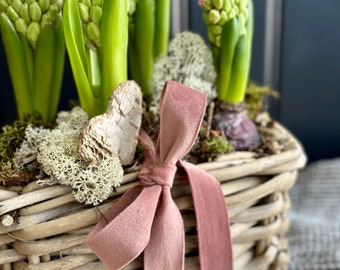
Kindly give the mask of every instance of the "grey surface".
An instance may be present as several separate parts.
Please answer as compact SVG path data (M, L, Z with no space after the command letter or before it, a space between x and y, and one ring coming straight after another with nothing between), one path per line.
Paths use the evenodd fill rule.
M339 195L340 183L340 158L319 161L312 163L301 171L296 183L290 190L291 208L288 213L290 221L290 228L287 235L289 240L289 248L291 256L290 270L333 270L340 269L340 213L339 209L340 199Z

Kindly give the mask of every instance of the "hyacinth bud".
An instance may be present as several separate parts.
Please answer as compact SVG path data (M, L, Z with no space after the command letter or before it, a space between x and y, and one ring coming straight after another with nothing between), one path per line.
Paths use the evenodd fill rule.
M55 18L59 12L60 11L57 6L56 4L52 4L54 5L50 5L50 6L46 13L44 14L48 14L52 17L50 18Z
M240 24L241 28L241 34L246 34L246 27L248 15L248 0L203 0L201 6L204 12L203 15L204 20L208 27L208 37L210 41L217 46L220 46L218 45L220 38L220 34L217 34L215 29L209 26L216 25L223 26L227 21L239 15Z
M16 12L19 13L20 13L20 9L22 5L22 2L19 0L13 0L12 5Z
M20 17L19 15L12 6L9 6L7 9L7 14L9 18L12 22L14 22Z
M212 7L212 4L210 0L205 0L201 3L201 7L202 7L204 11L208 12Z
M90 0L81 0L80 2L85 4L89 9L91 8L92 4Z
M223 5L223 0L211 0L212 3L215 8L219 10L222 9Z
M15 21L15 27L16 31L20 33L24 36L26 36L27 29L27 25L24 19L20 18L19 19Z
M52 16L52 14L48 12L44 14L43 13L40 24L42 28L43 28L49 25L55 24L55 20L56 21L54 16Z
M92 5L95 6L101 6L102 4L102 0L92 0Z
M58 26L59 24L60 19L58 15L59 11L58 12L58 7L54 4L50 6L49 6L48 10L42 16L40 24L42 28L43 28L48 25L51 26L51 25Z
M236 17L237 13L237 8L236 7L232 7L228 14L229 19Z
M220 13L219 11L215 9L211 9L209 13L209 23L212 24L217 24L219 22L220 18Z
M41 9L38 3L36 2L32 3L29 7L29 12L31 20L35 22L39 22L41 18L42 14Z
M25 20L26 24L29 24L31 21L29 13L29 7L27 3L25 3L21 6L20 10L20 14L21 18L23 18Z
M100 47L100 30L97 24L93 22L89 22L86 26L86 33L89 40L91 42L97 46L95 47Z
M41 10L43 13L48 10L48 9L50 5L50 1L48 0L39 0L39 5L41 9Z
M215 36L213 32L211 31L209 31L209 26L208 28L208 33L207 31L209 41L214 44L216 45L215 42Z
M231 10L232 6L231 2L229 1L224 1L223 4L222 9L227 13Z
M64 0L56 0L55 2L55 6L56 6L58 11L61 11L63 7L64 3Z
M7 8L8 8L8 2L7 4L6 0L0 0L0 12L6 12Z
M221 35L217 35L219 36L215 36L215 43L217 47L221 47Z
M222 33L222 27L219 25L212 25L208 27L208 31L211 31L214 35L218 36L216 35L221 35Z
M27 40L29 41L33 48L35 48L36 43L39 37L41 30L40 24L36 22L32 22L28 27L27 29L26 36Z
M102 6L103 0L92 0L92 2L87 0L78 0L78 8L83 26L84 32L84 38L86 46L94 50L100 47L101 42L100 37L101 36L100 31L100 24L102 16Z
M228 20L229 19L227 13L224 11L223 10L220 14L220 19L218 23L220 26L223 26Z
M90 20L95 23L98 24L99 24L102 16L102 8L99 6L92 6L90 10Z
M32 47L34 48L37 40L38 40L41 29L47 25L59 26L60 16L57 15L62 11L63 5L64 0L0 0L0 11L6 13L9 19L10 19L16 30L18 32L25 35Z
M221 36L222 32L222 26L218 25L211 25L209 26L208 27L208 37L210 41L214 44L219 47L220 45Z
M87 5L83 3L78 3L78 7L81 20L84 22L88 22L89 20L90 15L89 14L89 9Z

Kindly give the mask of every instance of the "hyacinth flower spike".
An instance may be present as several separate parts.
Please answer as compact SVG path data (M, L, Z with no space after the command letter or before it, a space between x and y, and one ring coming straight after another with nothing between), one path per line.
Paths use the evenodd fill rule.
M129 50L128 54L129 68L131 78L139 84L146 98L150 97L151 93L150 81L152 76L155 59L159 56L167 53L168 47L170 24L170 0L129 0Z
M252 0L201 0L199 2L204 11L204 19L207 26L209 40L214 59L214 63L217 74L217 81L218 105L214 120L215 128L220 130L226 135L227 139L232 140L235 150L250 150L256 147L259 142L259 137L255 125L245 113L244 101L248 82L251 60L251 55L253 31L253 4Z
M127 0L112 0L108 1L98 0L66 0L64 10L64 26L66 45L81 105L84 110L92 117L104 113L111 94L118 84L127 80L127 59L128 25L128 13Z
M42 0L38 1L28 0L14 0L10 1L6 0L1 0L0 3L1 20L0 18L2 40L6 55L14 92L19 118L23 119L24 115L35 111L39 112L45 122L54 120L58 107L61 88L64 65L65 46L62 23L62 16L63 0Z

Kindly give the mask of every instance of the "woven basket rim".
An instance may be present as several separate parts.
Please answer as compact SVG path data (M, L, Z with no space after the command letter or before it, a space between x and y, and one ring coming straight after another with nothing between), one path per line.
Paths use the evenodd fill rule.
M246 265L252 269L265 268L273 263L285 265L289 260L287 253L287 243L283 236L289 225L288 219L284 214L291 205L286 191L294 184L298 170L304 167L306 163L306 156L303 148L299 141L282 125L276 122L273 128L278 132L287 136L288 143L287 148L274 155L259 157L251 152L236 152L224 155L211 162L197 164L197 166L205 170L219 181L228 209L231 225L235 270ZM95 265L97 259L83 243L84 238L98 220L128 189L139 184L138 167L124 175L123 184L112 192L108 201L96 207L90 207L76 202L69 187L57 185L49 186L44 186L31 182L21 190L0 188L0 210L0 219L15 214L16 222L13 226L0 225L0 247L12 246L12 248L0 250L0 263L10 265L14 262L23 269L31 262L40 258L36 265L41 265L41 269L59 269L50 267L60 265L61 261L41 261L44 256L56 254L63 254L72 260L81 261L79 265L88 263ZM196 226L192 200L188 183L182 181L175 181L172 190L172 195L177 206L181 210L186 230ZM197 248L197 237L193 235L186 235L186 253L188 254ZM196 269L198 257L186 257L186 265L188 269ZM140 266L142 262L139 258L132 264ZM259 220L268 220L264 223L259 224ZM256 255L252 250L256 247Z

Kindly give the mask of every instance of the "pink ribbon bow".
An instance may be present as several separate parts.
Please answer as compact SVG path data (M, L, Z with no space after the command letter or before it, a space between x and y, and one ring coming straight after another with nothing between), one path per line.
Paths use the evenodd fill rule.
M120 269L133 260L144 251L144 268L150 270L177 270L184 269L184 228L182 216L171 196L170 190L172 186L176 172L179 167L183 168L189 179L196 214L200 264L201 270L232 270L232 254L228 215L223 195L219 183L209 174L196 166L181 160L193 145L199 130L204 114L206 106L206 97L203 93L196 91L174 82L168 81L163 90L160 102L160 131L156 151L151 140L143 131L140 135L140 140L145 148L145 161L139 175L142 184L131 189L123 195L113 207L108 211L86 238L86 243L105 264L111 269Z

